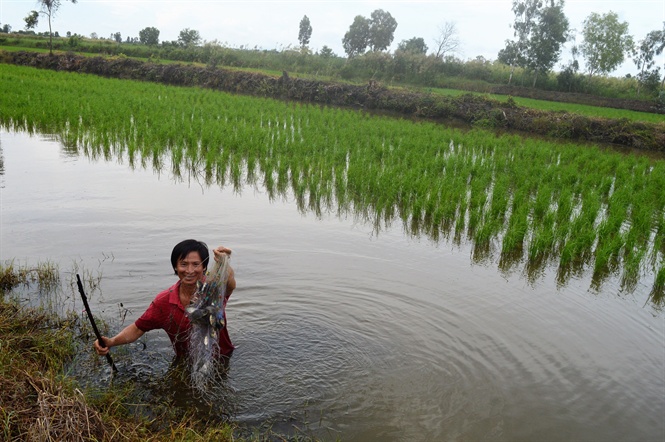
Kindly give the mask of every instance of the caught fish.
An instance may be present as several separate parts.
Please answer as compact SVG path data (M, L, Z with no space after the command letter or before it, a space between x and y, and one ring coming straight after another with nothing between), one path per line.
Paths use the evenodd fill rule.
M224 310L226 287L229 275L228 255L223 255L218 259L216 258L214 267L206 274L205 282L198 282L197 290L193 296L190 304L185 310L191 324L189 332L189 345L188 364L190 364L192 385L203 394L207 389L210 376L209 369L215 366L215 360L219 353L219 331L225 327L226 323Z
M206 307L200 308L192 306L187 307L185 310L190 320L190 322L205 325L209 324L217 329L222 329L225 325L225 321L223 308L218 307L214 305L210 305Z
M204 326L210 325L217 329L225 327L224 298L226 286L228 279L228 258L225 254L220 260L215 262L215 265L206 277L205 282L199 282L195 293L191 303L186 309L187 315L192 323Z

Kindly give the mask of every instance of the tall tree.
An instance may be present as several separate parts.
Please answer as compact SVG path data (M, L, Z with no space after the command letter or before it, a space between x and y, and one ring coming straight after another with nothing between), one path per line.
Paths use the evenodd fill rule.
M663 22L662 39L661 44L658 49L657 54L658 55L662 55L665 50L665 21ZM665 89L665 75L664 73L663 78L661 84L661 88ZM662 58L661 60L665 62ZM665 66L665 63L664 64L663 66Z
M563 44L568 40L569 23L563 11L564 0L550 0L549 4L538 11L536 25L532 30L528 43L526 54L526 64L528 69L534 73L533 87L535 85L539 74L547 74L559 59Z
M578 74L579 68L580 67L578 59L579 53L579 48L576 42L576 30L571 30L568 41L572 44L570 51L571 58L566 64L561 66L562 69L557 76L557 82L561 88L566 90L573 93L573 89L577 89L581 84Z
M511 25L513 29L515 40L506 40L506 46L499 54L499 58L507 61L511 69L509 84L511 83L516 66L525 67L527 58L526 52L528 47L528 42L533 28L535 28L537 11L542 5L542 0L513 0L512 6L512 10L515 15L514 23Z
M30 30L35 28L38 24L39 16L39 12L34 10L24 18L25 24L26 22L25 28L26 30Z
M428 48L423 38L418 38L414 37L410 39L400 42L397 49L399 51L416 54L426 55Z
M192 29L186 28L181 30L179 34L178 41L179 44L186 47L191 47L199 45L201 41L201 37L199 31Z
M140 43L151 46L159 44L159 36L160 32L157 28L153 27L147 27L139 31L139 39Z
M363 54L366 50L369 43L369 39L370 23L368 19L358 14L355 18L349 29L344 36L342 41L344 49L350 59L351 58L357 55Z
M499 51L497 59L502 63L503 63L511 67L510 74L508 84L511 84L514 73L515 67L524 65L524 58L520 52L518 42L511 40L505 40L505 47Z
M568 21L563 12L564 0L513 0L512 8L515 18L513 25L515 40L506 40L506 46L499 54L499 59L505 62L511 66L510 83L516 66L524 68L534 73L534 86L539 74L549 72L559 58L562 47L567 38L569 26Z
M594 74L607 74L615 70L625 60L625 54L633 47L633 39L628 33L628 23L619 21L618 15L612 11L602 15L593 12L585 19L582 33L584 40L579 48L586 61L587 70L590 77Z
M394 38L394 33L397 27L397 23L390 13L381 9L378 9L372 12L369 22L369 46L374 51L382 51L388 49Z
M325 45L320 49L319 54L322 58L329 58L334 57L336 56L331 48L326 45Z
M443 58L448 54L456 53L460 45L455 22L447 22L438 27L438 36L434 39L436 48L435 56L438 58Z
M53 35L52 28L52 20L57 13L61 5L61 0L38 0L38 4L40 5L40 13L48 17L49 33L49 51L52 55L52 39ZM74 4L76 4L78 0L67 0Z
M312 27L309 18L305 15L301 20L299 25L299 29L298 40L300 44L302 49L306 49L309 44L311 38L312 32Z
M652 31L632 49L632 58L638 70L637 79L638 77L638 84L637 95L640 95L640 88L648 79L659 75L659 67L654 70L656 63L656 56L661 54L665 48L665 29Z

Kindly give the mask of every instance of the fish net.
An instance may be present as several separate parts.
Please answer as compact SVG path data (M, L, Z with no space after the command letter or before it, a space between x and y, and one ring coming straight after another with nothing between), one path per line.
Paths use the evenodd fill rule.
M190 304L186 309L191 325L189 333L189 348L188 361L192 387L204 396L211 391L211 387L219 380L219 333L226 325L224 304L229 273L229 257L224 254L216 261L213 267L207 274L204 282L200 282Z

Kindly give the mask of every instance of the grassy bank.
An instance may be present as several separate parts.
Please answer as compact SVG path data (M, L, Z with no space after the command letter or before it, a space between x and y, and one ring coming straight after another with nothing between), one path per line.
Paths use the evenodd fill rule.
M186 440L232 440L233 427L203 429L203 425L188 417L172 423L169 429L154 429L159 419L145 420L131 414L126 390L110 388L104 392L82 390L76 382L65 375L66 367L76 357L76 341L86 334L86 324L72 311L63 317L45 308L22 305L6 296L14 287L35 284L46 291L60 281L53 275L60 275L56 266L46 263L34 267L18 266L11 262L0 265L0 365L0 439L7 441L46 440L89 441L109 441L114 440L137 441Z
M141 401L134 393L135 387L129 383L109 383L103 388L84 387L68 375L67 367L75 361L83 343L85 351L90 351L91 331L85 319L73 311L61 315L44 306L36 307L17 302L12 293L15 288L35 286L42 295L58 297L56 286L60 285L58 267L48 262L32 267L9 262L0 264L0 440L8 442L39 441L218 441L256 441L289 439L266 430L242 429L232 423L211 422L196 416L193 411L174 408L168 404ZM297 440L313 440L304 436ZM47 306L59 303L46 302ZM95 376L94 369L88 376Z

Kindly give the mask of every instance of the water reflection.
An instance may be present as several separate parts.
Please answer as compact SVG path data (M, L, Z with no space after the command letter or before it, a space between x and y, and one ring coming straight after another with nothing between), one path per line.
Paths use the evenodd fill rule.
M522 269L531 283L537 283L548 268L556 268L558 285L564 286L570 279L591 269L593 273L591 288L599 292L608 278L620 276L620 289L624 294L633 292L642 278L654 278L650 298L655 305L662 305L665 292L661 279L665 278L663 259L665 247L665 207L657 206L656 213L641 215L646 221L638 223L624 211L624 219L611 219L615 211L611 189L601 198L591 189L591 195L572 195L568 189L536 189L509 186L505 178L497 172L486 182L475 181L473 170L470 177L451 175L450 182L432 183L439 187L415 190L409 180L419 178L409 175L396 178L395 171L378 169L374 163L362 163L369 171L358 170L350 159L333 161L325 157L257 156L224 149L217 151L206 148L200 139L184 147L175 145L166 147L127 144L121 137L95 132L75 134L68 131L56 136L70 155L83 154L92 159L126 162L129 167L151 169L159 174L170 173L174 178L206 187L231 187L237 192L248 185L266 192L272 200L293 197L301 214L312 213L319 217L329 213L371 224L376 235L396 223L404 227L405 233L415 238L426 237L435 242L469 243L473 245L472 260L477 263L495 263L503 273ZM449 150L440 155L455 159L456 166L477 168L492 159L494 154L483 149L467 151L451 142ZM636 174L650 174L648 170L644 172L634 165ZM639 184L653 187L654 183ZM404 183L395 185L395 179ZM460 188L460 178L465 182ZM617 227L606 228L611 223Z
M376 210L343 213L340 221L335 206L315 218L309 199L298 202L287 172L285 191L268 197L260 185L264 178L255 165L258 184L235 190L228 167L223 190L213 180L208 188L200 164L181 168L179 178L173 175L167 155L158 178L138 162L131 171L126 156L114 155L109 162L62 156L58 145L13 134L5 145L7 189L3 194L2 255L24 257L33 260L56 256L65 275L73 260L84 260L87 268L104 274L98 291L88 290L93 308L115 332L139 316L156 293L173 278L166 255L181 232L195 232L232 245L239 286L229 302L229 331L237 347L229 363L222 401L234 421L287 429L307 427L326 440L371 441L398 440L654 440L662 435L663 378L662 343L663 329L662 312L645 302L651 286L639 283L636 297L617 297L619 282L615 277L607 291L588 293L592 275L568 279L565 286L556 288L556 266L544 266L539 284L529 284L523 262L498 272L490 257L503 251L498 240L478 249L468 240L466 227L455 239L455 221L448 237L435 242L426 234L411 236L413 226L402 228L400 212L390 214L382 202L381 234L373 234ZM144 345L114 349L114 359L125 379L133 380L142 403L187 404L198 399L186 390L169 390L172 352L168 338L156 332L145 335ZM91 364L81 364L80 379L110 373L107 363L90 352L91 336L81 336L81 344ZM201 413L210 408L200 401ZM475 223L467 216L464 225Z
M2 143L3 143L2 139L0 137L0 188L4 187L4 177L5 171L4 158L3 147Z

